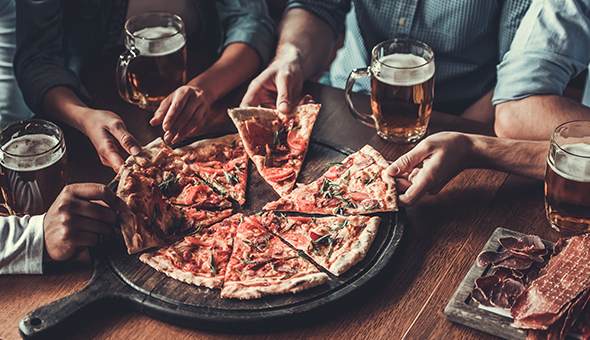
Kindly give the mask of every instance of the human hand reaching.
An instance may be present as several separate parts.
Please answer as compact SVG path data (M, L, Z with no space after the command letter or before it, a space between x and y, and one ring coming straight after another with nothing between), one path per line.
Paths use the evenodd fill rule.
M49 209L43 221L45 254L45 261L62 261L71 257L79 246L95 246L100 236L110 236L113 232L112 226L117 222L117 211L124 208L125 203L103 184L91 183L81 183L66 186Z
M183 85L163 100L150 121L151 126L156 126L161 124L164 132L163 140L167 143L177 143L190 136L200 127L199 122L203 121L205 116L209 113L213 100L209 99L205 91L197 87L189 85Z
M430 136L420 142L410 151L400 157L387 168L387 173L396 179L399 196L400 206L411 206L425 194L436 194L454 177L465 169L471 167L473 142L468 135L455 132L441 132Z
M277 109L283 113L289 113L296 102L300 98L303 85L302 73L299 64L286 56L277 57L258 77L251 82L240 104L241 107L254 106L260 106Z

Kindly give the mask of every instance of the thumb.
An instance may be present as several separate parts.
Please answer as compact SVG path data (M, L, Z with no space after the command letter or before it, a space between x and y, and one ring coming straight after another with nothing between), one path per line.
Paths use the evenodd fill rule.
M430 155L426 148L421 147L421 144L419 144L411 150L405 154L401 156L391 164L386 170L389 175L394 176L398 176L405 173L411 173L415 167L419 164Z

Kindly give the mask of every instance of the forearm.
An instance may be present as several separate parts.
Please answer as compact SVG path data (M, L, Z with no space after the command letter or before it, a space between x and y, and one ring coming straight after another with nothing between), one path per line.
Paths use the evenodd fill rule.
M544 178L546 158L549 148L549 141L531 141L507 139L477 135L467 135L472 141L471 153L469 167L491 169L510 173L540 180Z
M252 77L260 67L260 59L256 51L245 43L234 43L227 46L222 55L212 66L189 82L187 85L192 86L202 90L204 95L208 96L209 102L213 103L244 82Z
M279 40L275 59L282 58L296 62L301 67L302 79L306 80L317 74L323 70L327 63L333 43L333 32L329 25L321 19L313 14L303 9L296 8L287 12L279 28Z
M43 108L45 113L55 119L65 123L85 133L84 122L89 123L89 118L86 113L90 110L76 95L71 89L64 87L54 87L45 94L43 101Z
M517 139L538 140L549 140L554 129L559 125L568 121L577 120L586 120L590 119L590 108L563 96L551 95L537 95L518 100L508 101L496 105L495 112L495 129L497 136L501 137Z

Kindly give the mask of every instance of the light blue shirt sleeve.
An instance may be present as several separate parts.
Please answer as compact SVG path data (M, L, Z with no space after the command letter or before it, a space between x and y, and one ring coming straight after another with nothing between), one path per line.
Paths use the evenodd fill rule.
M42 266L44 245L44 237L43 222L45 215L32 216L27 215L23 217L12 216L0 218L0 275L5 274L42 274L43 270Z
M534 0L524 17L517 31L510 48L497 68L498 79L492 101L494 105L507 101L521 99L534 95L561 95L569 81L583 70L588 67L590 60L590 21L588 17L590 6L590 0Z
M266 2L262 0L226 0L216 2L221 24L223 28L224 36L223 48L233 43L240 42L247 44L257 52L261 60L261 67L267 66L274 52L276 41L276 32L274 24L268 13Z

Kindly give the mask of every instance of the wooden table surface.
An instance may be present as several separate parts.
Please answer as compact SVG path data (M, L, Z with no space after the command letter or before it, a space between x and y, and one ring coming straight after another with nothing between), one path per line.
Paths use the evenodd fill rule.
M341 311L314 324L295 325L294 329L278 333L264 333L247 335L212 333L176 326L153 319L125 306L107 306L87 315L62 336L69 339L309 339L492 339L496 337L447 321L442 311L493 231L499 226L524 233L531 233L552 241L558 238L545 219L543 200L543 183L508 174L488 170L470 169L454 178L438 195L424 197L408 210L403 238L394 258L381 274L344 306ZM0 276L0 339L19 339L18 322L27 312L82 289L92 276L93 268L87 251L82 251L66 262L47 265L45 275L24 275ZM374 130L359 123L348 113L342 90L310 82L305 85L304 92L312 94L315 100L323 105L312 135L355 149L369 143L391 161L410 149L411 145L392 144L379 138ZM150 114L122 101L116 92L113 65L108 65L84 78L93 99L92 107L116 111L125 121L129 130L143 145L161 135L161 128L148 126ZM108 183L116 174L109 168L102 166L89 140L81 132L65 126L70 182L90 181ZM432 116L429 133L445 130L492 134L492 126L436 112ZM214 105L214 110L219 113L208 125L207 132L226 130L232 126L224 112L227 107L236 106L244 91L243 87ZM356 95L360 108L369 109L367 96ZM194 66L190 73L195 74L200 66Z

